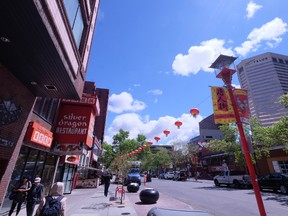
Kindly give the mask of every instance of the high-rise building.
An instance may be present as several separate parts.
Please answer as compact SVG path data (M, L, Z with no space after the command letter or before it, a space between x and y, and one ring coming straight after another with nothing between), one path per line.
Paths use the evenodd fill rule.
M250 111L251 115L258 118L262 126L270 126L279 120L283 115L288 114L288 109L279 103L279 97L284 94L288 93L288 56L269 52L242 60L237 66L238 78L240 82L241 88L248 90L248 95Z

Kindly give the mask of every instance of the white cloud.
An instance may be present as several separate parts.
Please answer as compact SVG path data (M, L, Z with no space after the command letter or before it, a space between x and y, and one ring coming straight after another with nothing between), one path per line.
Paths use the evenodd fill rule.
M127 114L118 115L113 121L111 125L108 129L108 133L104 141L110 144L113 142L112 137L119 132L120 129L122 129L129 132L129 138L136 138L138 134L142 134L146 136L147 141L151 141L155 144L157 143L154 139L155 136L158 136L162 139L156 144L166 144L177 145L177 146L185 144L192 138L199 135L199 122L203 119L200 115L195 118L188 114L183 114L179 119L169 116L165 116L161 117L157 120L150 120L149 116L145 116L143 120L140 115L133 113L125 113ZM184 124L178 129L174 124L178 120ZM163 132L166 128L170 133L167 138Z
M162 95L163 93L163 91L159 89L155 89L153 90L149 90L148 93L150 93L154 95Z
M234 84L231 85L235 88L241 88L241 85L239 84L240 85Z
M259 28L254 28L248 36L246 41L242 43L241 47L236 47L235 50L238 54L244 56L253 51L257 51L262 44L266 42L266 46L270 47L274 47L278 45L282 40L281 36L287 32L287 23L286 23L281 19L277 17L275 19L263 25Z
M233 52L231 48L226 48L224 47L225 41L223 40L217 39L215 38L210 40L201 42L200 46L193 46L188 50L188 54L185 55L181 54L176 55L172 65L175 74L178 74L184 76L188 76L191 74L196 74L201 70L208 72L212 72L213 70L209 67L215 60L220 54L228 55L233 56Z
M255 3L252 1L251 1L247 4L246 11L247 12L246 16L248 19L252 18L256 12L257 11L263 7L262 5L259 5Z
M109 99L109 103L108 110L115 113L120 113L130 111L138 111L142 110L146 108L146 104L144 102L136 100L134 100L131 94L126 92L123 92L118 95L114 94L111 95Z

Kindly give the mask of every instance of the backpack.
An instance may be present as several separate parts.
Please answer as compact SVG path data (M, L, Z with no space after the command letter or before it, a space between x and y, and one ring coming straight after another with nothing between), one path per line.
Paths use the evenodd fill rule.
M65 196L59 196L56 198L51 197L53 196L48 196L47 195L45 204L41 212L41 216L60 216L61 214L61 199Z

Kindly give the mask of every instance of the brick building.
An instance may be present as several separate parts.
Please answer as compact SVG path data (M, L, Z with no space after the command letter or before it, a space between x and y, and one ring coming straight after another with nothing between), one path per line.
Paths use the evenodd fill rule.
M27 1L3 0L0 4L0 50L0 159L0 206L3 206L5 196L9 186L24 175L29 175L32 179L36 175L41 174L48 185L55 179L55 168L59 164L58 155L52 150L54 146L53 128L60 98L78 100L82 97L90 51L99 4L99 0L75 1Z

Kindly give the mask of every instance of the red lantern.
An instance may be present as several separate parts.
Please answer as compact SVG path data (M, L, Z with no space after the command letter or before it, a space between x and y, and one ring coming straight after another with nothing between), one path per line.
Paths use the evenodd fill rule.
M179 129L182 124L182 122L180 121L176 121L175 124L178 128Z
M163 132L166 136L167 138L168 134L170 134L170 131L168 130L164 130Z
M154 143L150 141L147 142L148 145L152 145Z
M193 108L191 109L190 110L191 115L195 118L199 113L199 110L196 108Z
M156 140L157 143L160 139L161 138L157 136L153 138Z
M139 146L138 151L141 151L142 149L142 147L140 147Z
M144 144L142 147L144 149L148 148L146 147L148 146Z

